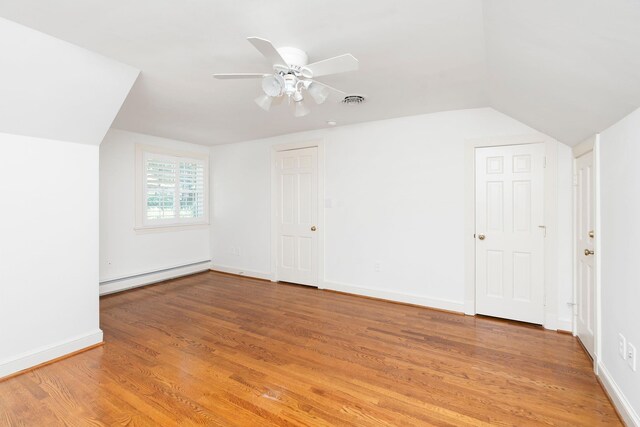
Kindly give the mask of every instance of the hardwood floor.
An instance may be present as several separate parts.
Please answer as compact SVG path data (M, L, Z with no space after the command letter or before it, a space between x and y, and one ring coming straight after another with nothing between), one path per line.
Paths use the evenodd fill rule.
M101 298L101 324L105 334L106 345L0 382L0 425L54 426L59 425L138 425L161 426L184 425L355 425L362 426L401 425L473 426L484 425L561 425L565 426L622 425L592 372L590 361L573 337L528 326L486 318L471 317L306 288L209 272Z

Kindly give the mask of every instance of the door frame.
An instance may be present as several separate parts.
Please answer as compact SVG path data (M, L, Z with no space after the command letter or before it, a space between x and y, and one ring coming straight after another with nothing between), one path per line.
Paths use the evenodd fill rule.
M476 220L475 185L475 172L476 148L545 143L546 166L544 172L544 215L546 230L546 237L544 241L544 328L554 330L558 329L557 291L558 263L557 259L558 245L558 233L557 226L558 220L557 203L558 181L557 173L558 157L558 142L542 134L520 135L492 137L465 140L464 149L464 195L465 199L464 208L464 243L465 291L464 311L468 315L476 315L476 286L475 275L476 271L475 230Z
M578 263L577 240L575 225L577 221L578 212L576 187L577 181L576 171L577 159L588 152L593 152L594 194L593 193L594 212L594 231L595 235L594 248L595 253L594 257L595 281L594 304L595 327L594 328L594 355L593 360L596 373L598 368L598 361L602 353L601 342L601 267L601 225L600 220L601 216L600 193L600 164L599 160L600 144L600 134L596 134L572 148L573 160L572 164L573 186L573 220L572 224L573 272L573 301L577 304L578 275L577 274ZM574 336L577 336L577 306L574 304L573 313L573 327L572 332Z
M318 224L317 223L318 230L317 237L318 241L317 256L317 274L315 286L320 289L324 289L324 241L325 237L324 228L325 223L324 212L324 180L325 174L324 169L324 141L320 139L280 144L271 145L270 165L271 177L270 193L271 213L271 229L270 233L271 249L270 253L271 275L270 281L275 282L279 282L277 265L278 261L278 243L277 239L278 233L277 210L278 201L276 199L278 181L277 160L277 153L284 151L288 151L307 148L317 148L317 195L318 199L317 204L318 210L317 214Z

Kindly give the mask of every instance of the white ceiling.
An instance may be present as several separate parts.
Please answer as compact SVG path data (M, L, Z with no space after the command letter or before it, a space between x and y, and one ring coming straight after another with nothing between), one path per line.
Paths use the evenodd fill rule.
M608 126L640 105L640 0L404 0L392 2L379 0L272 1L174 0L2 0L0 15L139 68L143 71L113 125L123 129L208 145L232 142L326 127L326 120L338 120L338 125L438 111L490 106L571 145ZM349 52L360 60L360 71L319 79L348 92L365 94L369 101L359 106L340 105L337 98L320 106L312 105L311 115L295 119L284 105L267 114L252 102L260 93L259 80L222 81L211 78L213 72L269 72L270 66L246 40L249 35L267 38L277 46L295 46L307 51L311 62Z
M610 126L640 106L640 0L484 0L485 32L489 81L490 106L563 142L573 145Z

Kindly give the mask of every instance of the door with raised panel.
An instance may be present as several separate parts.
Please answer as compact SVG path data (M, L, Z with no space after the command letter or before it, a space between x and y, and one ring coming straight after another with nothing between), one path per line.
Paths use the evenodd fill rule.
M575 159L575 170L576 186L575 190L576 216L575 227L576 251L576 329L577 335L588 352L594 358L595 298L594 231L594 193L593 152L589 152Z
M507 146L477 148L475 165L476 175L476 312L481 314L539 324L544 321L544 238L546 230L544 226L544 173L545 151L544 143Z
M277 194L274 195L277 201L277 280L306 285L317 286L318 232L317 228L318 206L318 182L317 147L305 148L278 152L276 158L277 182Z

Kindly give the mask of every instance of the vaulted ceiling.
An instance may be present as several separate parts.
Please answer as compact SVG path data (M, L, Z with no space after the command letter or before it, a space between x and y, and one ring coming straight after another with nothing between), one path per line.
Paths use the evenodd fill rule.
M113 125L119 128L209 145L233 142L325 127L328 120L336 120L339 125L438 111L490 106L570 145L604 129L640 105L640 0L404 0L393 2L378 0L271 1L257 0L230 1L216 0L4 0L0 5L1 16L139 68L142 72ZM311 62L349 52L360 60L360 71L326 77L321 80L344 91L366 95L368 101L360 105L341 105L337 96L321 106L313 105L311 115L295 119L285 104L266 113L252 102L260 93L259 80L221 81L211 78L214 72L269 72L270 66L246 40L249 35L267 38L277 46L294 46L306 50Z
M0 17L0 132L4 133L94 145L100 145L138 76L139 70L98 54Z

